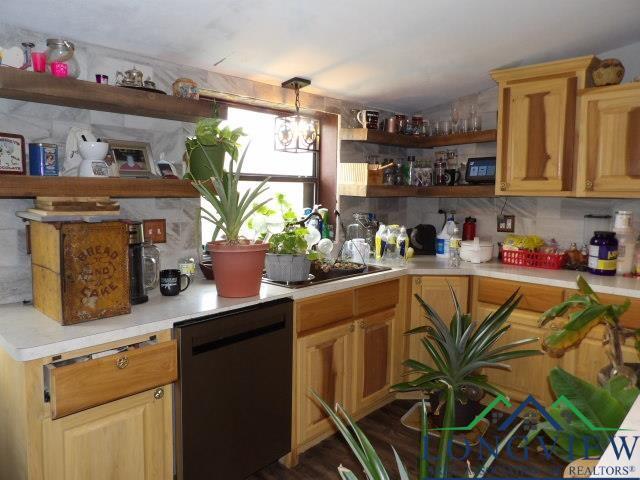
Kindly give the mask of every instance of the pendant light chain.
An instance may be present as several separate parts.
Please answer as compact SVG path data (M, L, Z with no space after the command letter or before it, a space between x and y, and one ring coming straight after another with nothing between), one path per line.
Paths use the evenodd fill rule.
M296 83L295 90L295 101L296 113L299 113L300 109L300 89L298 85Z

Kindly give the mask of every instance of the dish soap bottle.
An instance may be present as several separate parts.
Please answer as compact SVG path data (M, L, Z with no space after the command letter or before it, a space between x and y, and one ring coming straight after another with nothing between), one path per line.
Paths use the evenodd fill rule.
M437 235L436 240L436 257L441 258L449 258L449 245L451 236L453 232L456 227L453 214L451 214L447 220L441 232Z
M386 225L380 222L378 230L375 235L375 259L379 261L382 257L385 249L386 239Z

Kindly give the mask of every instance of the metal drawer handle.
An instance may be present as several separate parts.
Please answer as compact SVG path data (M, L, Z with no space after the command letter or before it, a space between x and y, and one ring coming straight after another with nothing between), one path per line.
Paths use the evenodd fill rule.
M502 191L506 191L508 187L508 184L505 182L500 182L500 190Z
M589 191L593 190L594 185L592 180L586 180L585 185L585 189Z
M124 356L119 358L118 358L116 362L116 365L118 369L123 369L127 367L129 363L128 357Z
M364 330L366 327L365 321L364 320L360 320L359 323L360 328Z
M159 388L155 390L154 394L154 398L157 400L162 399L164 395L164 391L163 388Z

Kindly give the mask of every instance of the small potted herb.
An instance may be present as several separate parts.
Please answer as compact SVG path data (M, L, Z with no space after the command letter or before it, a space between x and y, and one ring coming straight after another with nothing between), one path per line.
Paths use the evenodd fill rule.
M312 260L318 259L318 252L311 251L309 229L301 225L292 206L283 193L276 193L274 197L274 209L266 205L261 206L249 221L248 226L253 230L257 240L262 241L269 240L270 246L265 262L266 277L271 280L281 282L300 282L308 279Z
M310 250L307 241L309 230L304 227L300 227L296 225L286 226L283 232L272 235L269 240L270 246L269 251L266 255L265 265L267 278L274 281L285 282L300 282L308 279L311 265L311 261L318 258L318 253Z

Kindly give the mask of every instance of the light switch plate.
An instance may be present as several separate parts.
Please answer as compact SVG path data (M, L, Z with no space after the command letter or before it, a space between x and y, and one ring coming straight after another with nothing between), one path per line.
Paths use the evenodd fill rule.
M515 215L497 215L497 232L513 233L515 229Z
M151 219L149 220L143 220L144 236L145 240L149 240L155 244L162 243L166 243L166 219Z

